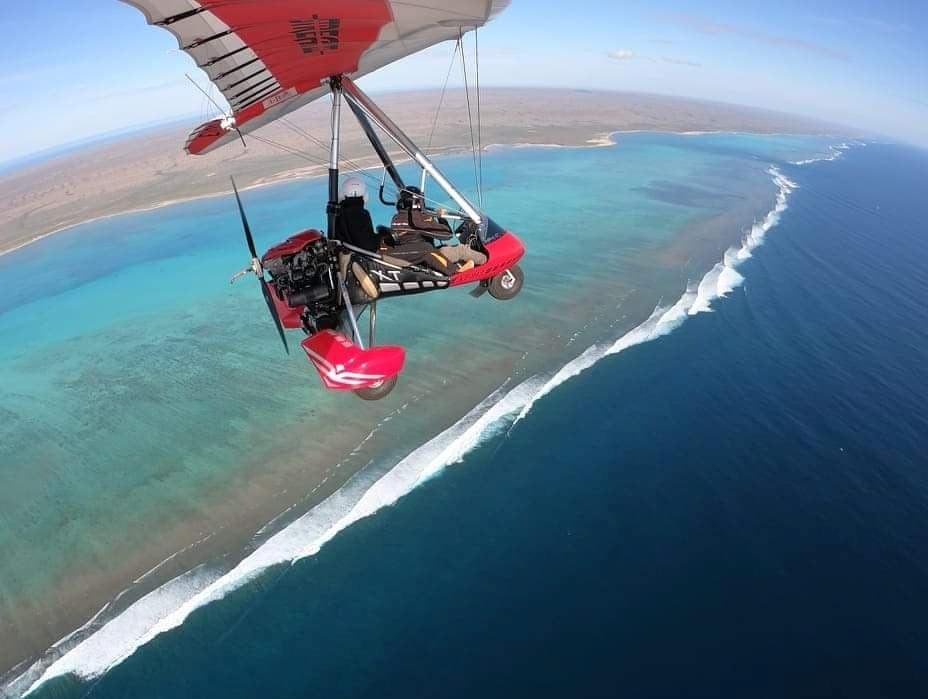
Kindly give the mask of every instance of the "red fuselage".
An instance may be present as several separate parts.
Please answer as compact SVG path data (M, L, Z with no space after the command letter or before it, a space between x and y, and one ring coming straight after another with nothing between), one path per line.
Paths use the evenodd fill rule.
M395 377L404 368L405 350L397 346L381 346L363 349L339 332L332 330L321 330L303 340L301 345L309 360L317 370L325 386L333 390L355 390L379 385ZM453 275L449 286L458 286L485 281L504 273L524 256L525 249L518 237L508 231L484 245L489 260L483 264ZM318 230L310 229L298 233L269 249L262 258L262 264L299 253L308 246L324 237ZM281 293L272 291L271 295L283 327L290 329L303 329L302 315L306 307L302 305L291 306Z

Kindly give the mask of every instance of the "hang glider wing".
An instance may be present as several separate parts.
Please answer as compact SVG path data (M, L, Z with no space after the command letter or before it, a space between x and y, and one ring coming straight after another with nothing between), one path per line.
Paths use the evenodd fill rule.
M215 119L193 130L185 147L190 154L203 154L236 138L236 127L246 133L303 106L329 91L322 81L329 76L343 74L355 79L411 54L485 24L509 3L505 0L121 0L139 9L151 25L165 28L176 37L180 48L192 56L231 105L233 119Z

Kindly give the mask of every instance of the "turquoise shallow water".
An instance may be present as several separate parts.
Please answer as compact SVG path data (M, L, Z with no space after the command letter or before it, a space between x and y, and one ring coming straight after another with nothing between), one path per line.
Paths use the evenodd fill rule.
M484 158L487 210L527 241L526 288L517 301L505 305L454 291L394 302L381 308L379 340L408 346L409 366L395 395L385 405L365 405L351 397L324 393L305 359L282 355L256 290L243 284L230 289L227 279L246 260L239 225L229 197L202 200L80 226L0 259L0 418L0 622L14 630L5 643L28 637L34 644L68 612L67 590L121 564L122 586L181 545L237 525L237 509L263 512L256 502L302 478L291 500L301 502L314 479L331 475L333 486L345 477L334 471L339 432L360 443L374 425L383 425L365 452L344 467L343 473L361 466L372 453L386 461L397 458L458 418L503 381L554 368L618 326L640 322L659 300L678 297L688 280L699 279L751 222L770 210L776 190L767 167L827 151L827 139L730 135L679 136L621 135L615 147L590 149L500 149ZM249 191L243 195L260 248L298 229L322 225L323 183L299 181ZM442 165L453 179L468 181L470 159L446 158Z

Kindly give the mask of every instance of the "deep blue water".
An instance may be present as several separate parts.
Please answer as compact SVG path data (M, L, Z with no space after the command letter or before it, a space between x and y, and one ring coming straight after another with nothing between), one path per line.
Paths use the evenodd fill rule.
M316 556L272 569L259 580L193 613L179 629L163 634L92 684L61 677L42 688L40 696L146 697L573 696L685 697L928 696L928 342L928 251L923 212L928 155L899 147L874 145L786 173L799 184L779 225L741 270L747 281L711 313L694 316L668 336L611 356L554 390L507 434L494 437L404 499L342 532Z

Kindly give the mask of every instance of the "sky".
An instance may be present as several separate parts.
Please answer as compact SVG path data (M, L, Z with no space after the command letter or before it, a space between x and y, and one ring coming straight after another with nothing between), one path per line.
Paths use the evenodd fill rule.
M513 0L510 8L479 33L481 84L500 86L551 86L640 91L708 99L786 111L854 126L928 147L928 0L865 0L672 0ZM175 119L214 116L205 98L184 76L187 72L207 86L206 78L168 32L148 26L139 11L116 0L34 0L0 3L0 89L6 97L0 107L0 164L44 150L118 131ZM447 42L379 71L360 82L369 91L441 86L454 45Z

